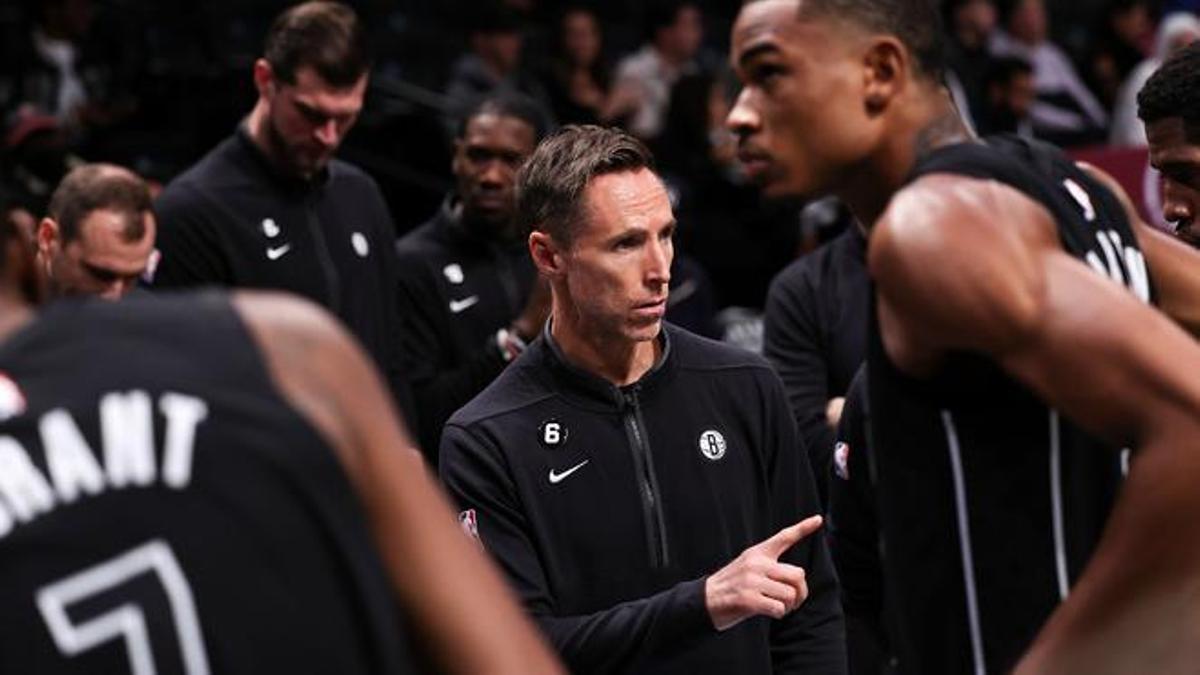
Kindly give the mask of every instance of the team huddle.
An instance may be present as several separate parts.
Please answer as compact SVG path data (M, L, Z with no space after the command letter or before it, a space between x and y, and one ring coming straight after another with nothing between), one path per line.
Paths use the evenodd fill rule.
M1011 137L976 139L945 88L936 3L919 0L754 0L743 5L732 31L731 62L743 85L726 121L746 173L770 198L838 196L861 226L846 241L869 282L859 334L864 355L827 448L807 447L776 363L684 329L672 199L644 142L617 128L573 124L549 133L522 97L496 94L468 110L456 132L456 194L429 223L392 247L379 191L365 174L332 156L360 110L369 64L356 16L346 6L314 0L281 13L253 70L259 102L236 132L152 201L141 179L118 167L85 166L64 179L32 243L7 221L0 226L0 672L673 673L1191 673L1199 662L1200 491L1200 253L1144 223L1114 179L1046 144ZM1144 99L1152 158L1174 195L1190 190L1193 112L1163 104L1200 53L1186 48L1148 82ZM101 237L119 254L90 255ZM209 285L259 290L178 290Z

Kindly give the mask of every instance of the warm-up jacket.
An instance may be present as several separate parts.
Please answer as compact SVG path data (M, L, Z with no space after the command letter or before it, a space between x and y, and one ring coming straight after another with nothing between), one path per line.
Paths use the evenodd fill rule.
M793 410L799 432L808 451L815 480L825 504L834 442L833 428L827 423L826 410L829 399L845 395L852 379L865 358L870 285L866 264L866 235L852 223L843 234L824 246L789 265L772 282L767 298L764 319L763 352L781 376Z
M335 159L311 182L284 175L272 165L241 128L168 185L155 204L159 225L156 245L161 255L151 282L157 288L215 286L283 290L307 297L337 315L378 362L411 421L412 399L400 374L398 323L396 319L394 229L377 184L359 169Z
M400 319L402 323L403 363L416 400L422 435L422 445L433 462L442 427L451 414L474 397L502 371L506 364L495 339L498 330L509 326L524 308L536 273L524 240L505 242L471 228L459 215L449 199L433 218L397 242Z
M491 385L447 422L441 447L441 475L463 510L460 518L501 565L530 613L575 673L845 673L844 632L836 581L822 532L794 546L782 560L806 568L810 596L801 608L779 621L757 616L721 633L715 630L705 607L705 578L778 530L818 511L815 488L779 378L760 357L665 325L661 361L639 381L621 389L568 363L546 332Z

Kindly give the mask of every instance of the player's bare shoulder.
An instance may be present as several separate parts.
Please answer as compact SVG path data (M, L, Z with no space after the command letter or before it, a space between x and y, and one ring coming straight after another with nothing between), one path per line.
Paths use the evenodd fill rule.
M336 450L347 470L355 462L353 449L359 445L353 422L355 388L369 389L371 372L364 355L346 330L322 308L302 298L278 292L241 291L231 294L231 302L262 354L269 374L282 396L312 424Z
M1021 337L1037 322L1046 288L1041 256L1058 248L1053 218L1045 208L1015 189L999 182L947 174L930 174L919 179L897 192L872 230L868 250L868 264L879 294L885 332L890 332L889 322L899 322L904 333L921 336L921 342L947 349L962 348L996 352Z

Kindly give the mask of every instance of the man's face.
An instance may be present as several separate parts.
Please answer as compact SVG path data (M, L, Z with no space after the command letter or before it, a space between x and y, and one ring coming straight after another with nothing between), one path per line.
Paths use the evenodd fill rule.
M561 24L563 49L573 64L591 65L599 56L601 45L601 37L599 28L594 17L590 12L582 10L572 10L565 15Z
M1018 119L1026 119L1029 114L1036 97L1036 92L1032 73L1016 73L1010 82L1006 95L1006 106Z
M535 130L526 122L518 118L487 113L475 116L468 121L462 138L456 141L452 167L466 220L500 228L510 223L515 207L515 176L518 169L536 147Z
M56 224L48 219L41 224L38 237L39 254L47 270L51 290L54 295L92 295L112 300L118 299L131 290L145 270L155 242L155 219L149 211L142 214L144 235L136 241L127 241L124 236L127 215L108 209L99 209L88 214L80 224L78 235L74 240L64 243Z
M959 7L954 16L956 28L970 33L979 38L986 38L995 28L997 17L995 6L991 0L971 0Z
M519 65L523 48L523 38L520 32L515 30L505 30L476 33L472 40L473 47L482 58L501 72L506 75L516 70Z
M701 45L703 38L703 19L699 9L691 5L684 5L679 9L674 23L667 29L666 40L666 48L679 59L684 60L694 57Z
M290 84L272 75L261 93L268 105L267 124L268 142L275 160L289 171L300 177L309 178L325 167L355 122L362 108L367 82L366 73L351 87L335 88L324 81L313 68L306 66L296 70L295 84Z
M1046 11L1042 0L1018 0L1019 3L1010 16L1008 23L1009 32L1017 39L1027 44L1036 45L1045 41L1048 29Z
M1146 125L1151 165L1160 172L1162 179L1162 215L1165 220L1174 224L1176 236L1193 246L1200 247L1200 225L1195 221L1197 210L1200 206L1200 143L1189 140L1184 122L1180 116L1158 120Z
M869 154L873 135L862 94L864 68L855 47L861 44L853 35L819 19L798 20L799 0L766 0L744 6L733 28L731 60L744 86L725 123L738 138L738 155L749 177L761 185L768 196L819 197L836 189L857 163Z
M604 339L627 343L653 340L659 334L666 309L675 223L667 193L660 179L647 168L602 175L593 179L585 190L582 222L569 246L563 252L564 279L574 315L590 334Z

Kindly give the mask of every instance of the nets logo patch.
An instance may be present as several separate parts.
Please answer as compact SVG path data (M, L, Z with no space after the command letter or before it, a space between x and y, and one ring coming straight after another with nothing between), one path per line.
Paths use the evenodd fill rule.
M458 514L459 523L464 533L476 541L480 541L478 530L478 526L476 512L474 509L467 509Z
M714 461L720 460L725 455L727 448L726 440L720 432L716 430L711 429L705 431L700 435L698 443L700 451L705 458Z
M844 442L839 442L835 445L834 452L834 467L835 475L844 480L849 480L849 467L848 463L850 451L849 445Z
M0 372L0 422L25 412L26 402L24 395L19 387L7 374Z

